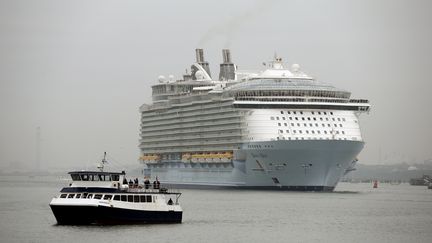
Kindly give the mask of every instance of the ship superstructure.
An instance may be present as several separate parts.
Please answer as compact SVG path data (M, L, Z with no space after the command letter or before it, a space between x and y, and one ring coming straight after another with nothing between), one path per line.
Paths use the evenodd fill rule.
M141 106L140 160L144 164L146 175L158 176L163 182L180 186L201 187L227 187L300 190L333 190L340 178L355 167L356 157L364 145L360 130L358 118L359 114L370 110L370 105L367 100L350 98L350 92L339 89L313 78L302 72L299 65L293 64L291 68L287 69L279 56L267 64L266 70L258 72L242 72L237 70L236 65L232 63L229 49L222 50L223 62L220 66L220 73L217 80L212 78L209 65L204 59L203 49L196 49L196 63L192 64L190 74L185 74L181 80L174 81L172 77L167 80L163 77L159 77L159 83L152 87L153 104Z

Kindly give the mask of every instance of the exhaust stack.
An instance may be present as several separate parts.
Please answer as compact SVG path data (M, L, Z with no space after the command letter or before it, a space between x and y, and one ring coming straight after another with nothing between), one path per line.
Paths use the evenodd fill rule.
M231 57L230 50L228 49L223 49L222 52L223 59L223 63L220 64L220 67L219 80L235 80L235 66L231 61Z
M207 73L210 78L211 78L210 68L209 67L209 63L204 60L204 56L203 49L196 49L196 63L200 65ZM191 66L191 71L192 79L195 80L197 79L195 75L198 70L198 68L194 65Z

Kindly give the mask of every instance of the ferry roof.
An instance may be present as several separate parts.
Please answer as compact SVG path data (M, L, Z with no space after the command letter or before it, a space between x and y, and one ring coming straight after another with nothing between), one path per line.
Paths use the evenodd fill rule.
M70 171L72 172L68 172L68 174L91 174L96 175L94 174L101 175L125 175L125 172L124 171L120 172L109 172L93 171Z
M285 78L259 78L255 79L249 80L230 86L228 90L233 91L253 91L276 90L311 90L326 91L343 92L347 92L347 91L337 88L329 84L319 81L311 79Z

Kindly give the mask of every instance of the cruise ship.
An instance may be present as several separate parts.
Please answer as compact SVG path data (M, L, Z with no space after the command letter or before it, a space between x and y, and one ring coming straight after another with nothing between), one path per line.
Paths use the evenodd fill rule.
M359 114L370 112L370 105L367 99L351 99L351 93L315 79L303 72L298 64L293 64L289 68L278 55L271 61L262 64L266 67L259 71L240 71L232 61L230 50L226 49L222 50L223 61L220 65L219 77L211 76L209 63L205 61L203 49L196 49L196 61L180 80L175 80L173 76L159 76L158 83L152 86L152 104L144 104L140 107L141 121L139 146L141 155L140 160L144 167L144 176L157 178L164 183L184 188L227 188L277 190L333 191L341 177L355 169L357 158L365 143L362 137L359 124Z

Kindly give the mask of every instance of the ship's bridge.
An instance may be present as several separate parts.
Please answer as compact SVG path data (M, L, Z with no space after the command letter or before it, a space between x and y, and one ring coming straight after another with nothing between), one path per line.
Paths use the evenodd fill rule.
M288 77L286 78L252 77L252 79L246 80L240 83L230 86L225 93L226 96L230 96L235 98L234 106L240 108L281 108L306 109L310 108L329 109L346 110L369 111L370 107L368 100L360 99L350 99L351 93L347 91L340 89L326 83L309 78Z
M311 79L287 78L254 78L254 79L245 81L234 85L229 88L229 92L236 97L259 96L277 96L304 97L308 96L313 97L323 97L330 98L349 99L351 93L344 90L336 88L329 84Z

